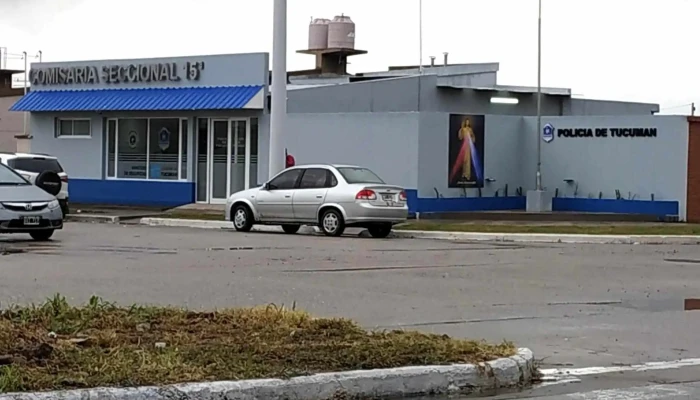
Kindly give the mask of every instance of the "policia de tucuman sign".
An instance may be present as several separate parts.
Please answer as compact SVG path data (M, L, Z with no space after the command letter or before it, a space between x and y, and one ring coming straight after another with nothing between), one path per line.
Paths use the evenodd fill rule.
M632 139L637 138L650 138L657 137L657 128L627 127L597 128L556 128L550 124L546 124L543 129L542 134L542 139L546 142L551 142L555 137L562 138L628 138Z

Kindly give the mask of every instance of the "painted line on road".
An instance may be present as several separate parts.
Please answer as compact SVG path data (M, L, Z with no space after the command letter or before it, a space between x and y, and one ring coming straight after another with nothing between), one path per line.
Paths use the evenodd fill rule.
M677 369L687 367L700 366L700 358L692 358L673 361L652 362L635 365L622 366L600 367L592 367L565 369L566 368L552 369L544 369L540 370L544 377L576 377L624 372L641 372L655 370Z
M680 385L650 385L648 386L643 386L627 388L597 390L586 392L579 392L562 395L542 397L537 397L543 400L553 399L600 400L646 400L678 398L697 398L699 389Z
M581 382L581 377L587 376L626 372L643 372L647 371L677 369L688 367L700 366L700 358L691 358L672 361L650 362L642 364L623 366L599 367L545 369L540 369L542 383L535 386L539 388L549 386ZM597 397L582 397L592 399L603 398L628 399L628 397ZM629 399L638 399L655 398L657 397L629 397Z

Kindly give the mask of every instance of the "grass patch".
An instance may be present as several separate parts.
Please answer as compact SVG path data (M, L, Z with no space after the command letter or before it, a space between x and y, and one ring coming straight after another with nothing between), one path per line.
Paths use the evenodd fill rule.
M659 224L567 224L537 225L512 223L508 224L500 223L484 224L467 222L416 221L399 225L394 228L400 230L442 231L457 232L506 233L533 233L556 234L580 234L603 235L700 235L700 224L683 224L679 223Z
M58 295L41 305L21 308L16 307L0 312L0 392L51 390L105 386L125 386L156 385L197 381L284 378L321 372L431 364L445 364L484 361L515 354L516 348L509 341L494 345L480 341L458 340L447 336L403 331L385 331L369 332L347 319L312 318L308 313L273 305L255 308L230 309L211 312L195 312L182 309L138 306L124 308L94 297L84 307L73 307Z

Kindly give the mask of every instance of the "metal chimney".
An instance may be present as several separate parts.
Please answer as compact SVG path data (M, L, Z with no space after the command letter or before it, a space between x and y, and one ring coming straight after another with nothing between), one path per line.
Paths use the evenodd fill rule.
M445 52L443 53L444 57L444 66L447 66L448 64L448 57L449 53L447 52Z
M431 64L430 62L431 67L434 67L435 65L435 61L436 57L434 56L430 56Z

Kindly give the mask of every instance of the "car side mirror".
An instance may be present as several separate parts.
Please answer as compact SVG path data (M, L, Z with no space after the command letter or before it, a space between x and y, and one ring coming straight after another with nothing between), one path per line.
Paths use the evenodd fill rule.
M265 191L269 190L269 183L267 182L263 184L262 189L263 190L267 190Z

